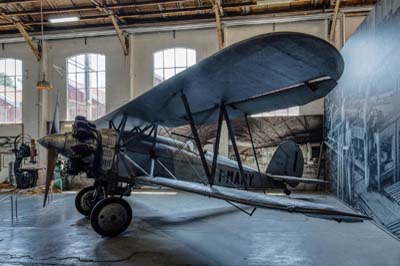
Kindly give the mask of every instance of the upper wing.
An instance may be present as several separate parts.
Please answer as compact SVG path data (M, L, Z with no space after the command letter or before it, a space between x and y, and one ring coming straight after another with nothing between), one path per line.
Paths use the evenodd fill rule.
M161 177L140 176L134 178L138 181L147 184L154 184L194 193L238 203L257 207L268 208L293 212L298 212L326 219L326 218L341 221L360 221L371 218L367 216L351 212L344 211L328 205L281 197L267 195L225 187L217 186L207 186L202 184L185 181L177 180Z
M187 124L185 109L181 99L181 93L185 94L187 98L196 123L215 122L218 115L216 111L222 102L226 104L231 119L245 114L249 115L293 106L302 105L326 95L330 90L334 88L343 71L344 65L342 57L335 47L323 40L316 37L300 33L281 32L257 36L230 46L165 81L133 100L96 121L97 126L108 126L108 121L112 120L117 121L125 114L128 118L128 123L133 126L141 125L146 122L155 122L170 127L180 126Z

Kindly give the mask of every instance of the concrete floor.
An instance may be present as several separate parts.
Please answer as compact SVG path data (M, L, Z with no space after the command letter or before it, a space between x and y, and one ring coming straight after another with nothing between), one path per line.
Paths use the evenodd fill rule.
M292 214L270 210L258 209L251 218L222 201L185 193L147 194L140 192L133 194L129 200L133 209L134 219L129 229L121 236L109 239L103 238L92 231L89 222L77 213L74 207L74 194L55 195L53 202L46 209L41 208L42 196L21 196L18 201L18 221L11 222L9 201L0 202L0 265L233 265L268 265L290 266L294 265L361 266L400 266L400 242L396 240L370 222L347 224L312 218L297 214ZM342 204L330 196L318 195L297 195L293 197L305 197L311 200L338 205Z

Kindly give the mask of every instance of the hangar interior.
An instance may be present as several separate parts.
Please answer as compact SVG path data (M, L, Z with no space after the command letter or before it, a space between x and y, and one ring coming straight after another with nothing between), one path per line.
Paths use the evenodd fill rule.
M0 249L0 265L400 265L400 156L398 102L400 91L398 78L400 2L391 0L217 0L5 0L0 2ZM242 91L250 90L240 78L246 76L260 81L256 74L241 72L239 77L223 75L240 64L224 65L219 73L216 67L218 60L249 40L292 33L319 41L336 51L344 64L344 70L324 98L309 98L304 105L288 104L286 108L266 108L264 112L228 119L233 109L220 109L220 121L191 125L190 100L186 110L186 123L130 129L129 133L149 130L148 138L173 139L177 152L186 151L197 158L174 169L173 174L152 152L142 168L132 157L127 159L134 166L124 168L146 173L162 172L173 181L148 185L134 184L125 200L133 212L133 220L128 222L124 232L113 237L101 236L93 231L92 212L85 215L76 208L76 198L82 188L99 184L91 177L92 172L76 169L75 161L38 142L54 133L78 132L83 123L85 128L100 127L98 121L108 114L118 113L119 108L140 101L148 92L177 87L185 104L184 86L195 86L208 68L216 70L215 80L208 80L203 93L212 93L218 80ZM260 197L276 196L274 203L291 199L313 204L325 204L369 218L361 223L339 223L292 212L290 202L285 207L263 206L237 198L246 195L253 179L272 178L271 186L252 192ZM170 110L161 104L165 94L152 93L154 102L134 111L123 111L118 126L109 121L108 127L118 133L118 142L112 143L125 157L130 148L120 143L128 116L149 117L152 110L167 115ZM230 189L215 197L209 178L211 194L191 192L203 189L197 187L178 189L188 182L201 183L188 177L202 171L202 163L207 178L214 175L215 185ZM279 156L283 143L295 143L294 169L270 173L272 168L286 167ZM292 79L276 58L268 63L282 79ZM284 181L291 175L318 182ZM238 170L223 170L211 163L215 159L215 164L221 163ZM315 88L310 84L317 76L303 82L314 94ZM121 158L110 151L117 170ZM298 102L284 95L274 101ZM289 46L291 57L302 51ZM255 60L261 70L263 57L259 55ZM106 199L116 198L94 190ZM117 211L112 220L124 216ZM94 210L102 202L96 200Z

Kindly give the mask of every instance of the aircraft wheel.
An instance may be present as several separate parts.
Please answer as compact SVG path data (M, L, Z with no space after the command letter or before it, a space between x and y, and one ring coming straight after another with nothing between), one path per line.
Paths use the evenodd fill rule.
M284 192L287 196L290 196L291 192L288 188L286 188L285 187Z
M127 229L131 222L132 218L132 210L128 202L121 198L111 197L112 198L107 198L100 201L95 205L91 213L90 217L90 221L93 229L100 235L110 237L115 236L121 233Z
M95 187L93 186L88 186L79 191L75 199L75 206L79 213L80 213L85 216L89 217L93 208L99 200L103 199L104 197L103 193L101 191L101 195L97 195L97 199L92 198L94 197Z

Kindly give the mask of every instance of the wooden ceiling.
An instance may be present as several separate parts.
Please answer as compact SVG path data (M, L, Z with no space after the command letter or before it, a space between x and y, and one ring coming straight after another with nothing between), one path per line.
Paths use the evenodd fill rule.
M251 0L147 0L131 1L127 0L43 0L44 27L46 31L66 30L105 27L113 26L116 22L121 28L143 24L168 22L186 20L192 20L215 19L215 7L219 10L222 20L226 18L259 14L267 14L283 12L333 9L337 0L265 0L261 1ZM41 0L1 0L0 5L0 34L18 33L18 21L25 28L28 33L40 32L41 26ZM376 0L341 0L340 7L351 6L359 6L375 4ZM79 22L51 24L49 18L67 17L76 15L80 18Z

